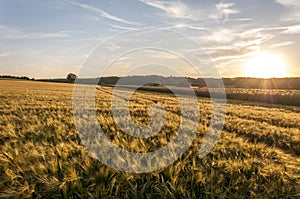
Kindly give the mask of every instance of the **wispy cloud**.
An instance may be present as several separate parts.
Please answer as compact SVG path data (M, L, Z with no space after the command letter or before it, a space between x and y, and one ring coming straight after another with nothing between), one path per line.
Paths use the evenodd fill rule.
M28 32L24 31L14 28L4 26L0 26L0 39L37 39L56 38L65 38L72 37L68 34L60 32L54 33L36 32Z
M241 28L237 27L235 28L215 27L217 28L213 28L207 29L206 35L205 35L198 37L199 41L199 42L204 43L208 45L216 45L221 46L226 44L227 45L241 47L254 44L256 45L260 45L265 42L273 38L274 36L270 33L268 33L268 28L254 29Z
M293 26L285 27L286 30L285 30L280 33L289 34L300 34L300 25L295 25Z
M276 2L281 4L287 7L298 6L300 6L300 0L276 0Z
M183 3L180 1L169 1L151 0L138 0L141 2L145 4L163 11L170 17L181 18L186 18L195 19L192 15L189 8Z
M192 25L188 26L189 29L196 30L205 30L208 28L201 26L197 26Z
M236 19L227 19L228 23L229 21L232 22L245 22L254 21L254 19L250 18L236 18L238 19L234 18Z
M207 29L207 34L199 37L197 37L197 41L206 47L205 49L219 68L225 69L229 67L236 67L241 65L246 60L250 57L257 54L264 49L264 44L271 41L275 37L272 31L281 31L284 29L281 27L252 28L248 28L242 25L229 28L231 27L225 28L226 27L221 28L219 27Z
M207 29L208 28L204 26L200 26L199 24L181 23L174 23L174 24L167 27L165 28L168 29L173 29L173 28L177 29L181 29L185 30L189 29L192 30L203 31Z
M207 35L201 37L199 38L203 41L202 42L214 43L221 44L231 43L233 40L237 40L237 33L232 30L231 30L227 28L218 28L214 29L210 29Z
M120 29L123 30L136 30L136 28L121 26L113 24L107 24L110 26L114 28Z
M225 22L228 20L229 16L229 15L236 14L240 12L239 10L232 8L236 5L233 3L225 3L221 2L215 5L216 11L216 13L211 15L210 17L214 19L222 19L224 23Z
M164 52L155 51L154 53L154 51L150 51L150 57L154 58L163 59L171 59L175 60L178 59L178 56L175 55L170 53Z
M241 61L241 59L251 56L259 51L260 51L260 47L252 44L247 46L241 47L234 46L226 48L225 46L224 48L220 47L216 48L208 49L210 56L213 58L214 62L217 62L219 66L225 66L230 63L234 60L238 60Z
M97 8L90 5L79 3L78 3L74 1L67 1L69 2L73 5L74 5L81 8L95 13L101 17L111 20L127 24L133 25L137 25L137 23L135 22L128 21L119 17L112 15L102 10Z
M287 8L287 11L285 15L281 16L281 21L284 22L294 22L299 23L300 21L300 0L276 0L276 2L282 5Z
M18 35L12 36L12 38L23 39L23 38L32 39L37 39L54 38L67 38L71 36L67 34L57 33L47 33L37 32L35 33L27 33L22 35Z
M4 52L5 53L0 53L0 57L4 57L12 55L12 53Z
M283 42L274 44L269 47L274 48L276 48L285 46L289 46L294 44L294 42L290 41L286 41L288 42Z

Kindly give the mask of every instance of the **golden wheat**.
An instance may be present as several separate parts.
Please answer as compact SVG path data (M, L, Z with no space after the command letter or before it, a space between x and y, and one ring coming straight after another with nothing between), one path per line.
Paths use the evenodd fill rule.
M189 150L170 166L155 172L142 174L132 174L114 170L103 164L86 151L80 140L78 133L75 127L72 112L72 84L43 83L26 81L0 80L0 179L0 197L21 198L55 198L59 197L70 198L200 198L220 197L225 198L254 198L280 197L295 198L300 197L300 159L299 155L300 135L300 112L298 107L269 107L256 104L230 102L227 107L228 111L224 130L213 151L202 159L197 156L198 146L202 141L211 119L211 104L209 99L199 99L200 112L201 116L197 136ZM137 123L144 125L149 122L148 113L149 108L156 102L162 105L167 111L167 118L164 128L155 136L145 139L132 137L122 132L115 122L111 110L111 88L101 88L97 90L96 105L96 110L99 122L105 134L113 143L126 150L136 152L145 152L154 151L170 142L176 134L180 123L180 110L178 102L174 96L167 94L156 94L139 91L132 96L129 105L132 118Z

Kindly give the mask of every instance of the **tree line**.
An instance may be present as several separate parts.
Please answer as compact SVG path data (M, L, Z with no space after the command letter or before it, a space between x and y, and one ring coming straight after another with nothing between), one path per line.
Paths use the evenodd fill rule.
M5 75L0 75L0 78L5 78L14 79L29 80L36 80L34 78L30 78L26 76L19 76Z
M202 78L180 77L176 77L172 76L166 77L154 75L150 75L146 76L128 76L122 77L122 84L131 85L139 85L145 81L152 82L151 86L160 85L172 86L183 87L188 87L190 86L202 88L203 87L207 87L207 83L211 87L220 87L220 79L212 78L208 78L206 79ZM261 78L256 78L239 77L235 78L222 78L225 88L234 88L257 89L279 89L300 90L300 77L282 78L269 78L265 79ZM77 75L73 73L69 73L66 78L52 79L38 79L38 81L58 82L65 83L73 83L76 81L79 83L85 84L114 85L118 83L121 77L117 76L113 76L94 78L80 78L78 79ZM0 78L9 78L27 80L35 80L34 78L30 78L25 76L1 75Z

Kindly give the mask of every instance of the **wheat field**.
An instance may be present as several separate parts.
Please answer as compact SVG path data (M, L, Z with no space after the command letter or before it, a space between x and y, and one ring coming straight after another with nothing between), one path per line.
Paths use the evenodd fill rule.
M0 180L0 197L5 198L158 198L271 198L300 198L300 107L292 106L269 106L264 104L230 101L227 105L226 119L222 133L213 151L203 158L197 157L198 147L202 141L211 119L211 103L209 99L199 98L199 104L201 115L197 136L192 145L180 158L168 167L150 173L136 174L128 173L115 170L103 164L89 153L83 145L74 124L72 112L72 95L73 85L69 84L14 80L0 80ZM97 90L96 101L96 110L99 122L105 134L115 144L124 149L134 152L145 152L154 151L168 143L175 135L180 122L180 110L176 98L172 95L137 91L130 100L130 110L133 120L141 125L149 123L146 110L156 102L162 104L167 111L167 119L164 127L158 135L147 139L137 138L124 134L117 126L112 116L111 109L111 98L112 88L101 87Z

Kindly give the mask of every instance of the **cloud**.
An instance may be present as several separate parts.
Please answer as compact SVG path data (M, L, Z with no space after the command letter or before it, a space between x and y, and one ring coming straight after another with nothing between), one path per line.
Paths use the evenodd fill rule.
M227 21L229 17L229 15L236 14L240 12L239 10L231 8L236 5L233 3L225 3L221 2L215 5L216 11L216 13L211 15L210 17L214 19L223 19L223 22Z
M276 2L283 5L287 7L291 7L295 6L299 7L300 5L300 0L276 0Z
M176 60L177 59L182 59L176 55L172 54L168 52L156 51L151 50L149 51L150 57L154 58L163 59L172 59Z
M235 19L227 19L227 21L236 22L241 22L254 21L254 19L250 18L239 18Z
M285 30L280 33L287 34L300 34L300 25L296 25L292 26L286 27L283 29L287 29Z
M4 57L12 55L12 53L4 52L6 53L0 53L0 57Z
M197 22L201 21L202 24L206 22L209 23L216 19L225 21L229 20L229 15L236 14L240 12L240 11L234 8L235 4L233 3L225 3L221 2L217 4L211 6L203 5L200 10L183 3L179 0L172 1L168 0L163 1L161 0L138 0L147 5L160 10L163 11L166 16L176 20L179 24L182 22L178 22L178 19L184 19L192 21ZM231 19L231 21L241 22L248 21L252 21L252 18L241 18L239 19ZM188 25L184 25L180 28L184 27L189 28ZM198 28L194 28L191 25L190 28L195 30ZM203 28L199 29L203 31Z
M255 44L256 45L260 45L265 42L275 37L271 34L264 31L270 30L268 28L262 29L264 28L258 29L250 29L234 27L228 28L223 28L215 27L217 28L213 28L207 29L206 35L201 36L196 38L200 40L198 41L201 43L209 45L214 45L221 46L225 44L232 46L243 47L249 45Z
M253 46L248 46L241 48L223 49L216 50L216 51L209 54L213 57L214 57L214 61L220 61L234 59L239 59L245 57L251 56L254 52L256 52L260 50L261 49L257 46L251 45Z
M184 4L180 1L168 1L150 0L138 0L141 2L149 6L159 9L163 11L168 15L166 16L177 18L184 18L195 19L191 14L191 12L189 8Z
M218 67L224 69L233 66L240 66L247 58L256 54L262 50L263 44L270 41L274 36L271 31L279 30L284 30L284 28L280 27L252 28L247 28L247 26L241 25L242 26L226 27L221 28L219 27L207 29L206 35L200 36L195 39L204 46L207 52L211 57Z
M113 24L107 24L110 26L114 28L120 29L123 30L136 30L136 28L121 26Z
M70 37L70 35L65 33L60 32L54 33L36 32L27 32L13 28L2 26L0 26L0 39L36 39L55 38L66 38Z
M190 29L197 30L205 30L208 28L200 26L195 26L191 25L187 27Z
M207 28L203 26L199 26L198 24L182 23L173 23L175 24L166 27L166 29L173 29L173 28L186 30L188 29L202 31L206 30Z
M285 15L281 16L281 21L284 22L294 22L299 23L300 21L300 0L276 0L276 2L282 5L287 8L286 13Z
M70 35L58 33L42 33L39 32L35 33L26 33L22 35L16 35L11 38L24 39L37 39L54 38L66 38L70 37Z
M207 35L207 36L202 37L201 40L205 42L207 41L208 42L218 43L220 44L229 43L236 39L237 34L234 31L227 28L218 28L214 30L211 30Z
M294 42L290 41L286 41L288 42L283 42L274 44L269 47L274 48L276 48L285 46L289 46L294 44Z
M104 18L115 21L127 24L133 25L137 25L137 23L135 22L128 21L124 19L118 17L110 14L102 10L92 6L85 4L79 3L72 1L67 1L70 3L73 5L74 5L81 8L95 13Z

